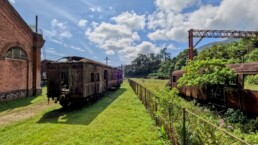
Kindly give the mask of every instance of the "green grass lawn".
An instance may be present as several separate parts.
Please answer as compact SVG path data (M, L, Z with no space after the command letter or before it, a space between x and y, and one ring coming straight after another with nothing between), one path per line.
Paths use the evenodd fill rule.
M93 145L134 144L164 144L164 140L159 137L159 130L154 124L154 122L140 101L132 91L127 82L125 82L119 90L107 93L101 100L90 106L77 110L73 110L69 111L61 109L60 105L54 104L50 105L47 109L44 109L36 114L32 117L25 120L13 123L6 126L0 126L0 145L6 145L8 144L13 145L21 144L28 145L36 144L53 145L58 144ZM18 109L25 109L32 105L41 102L42 98L47 98L43 95L38 98L32 99L27 97L24 101L18 100L22 104L12 105L4 105L0 108L3 114L8 116L8 111L15 109L17 105Z
M165 87L167 82L169 81L167 80L151 79L131 79L139 83L150 90L156 90L161 89Z

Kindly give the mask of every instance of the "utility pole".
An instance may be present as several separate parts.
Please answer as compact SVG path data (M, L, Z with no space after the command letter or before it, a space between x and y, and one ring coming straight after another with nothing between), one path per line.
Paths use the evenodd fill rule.
M106 65L108 65L108 60L110 60L107 56L104 60L106 61Z

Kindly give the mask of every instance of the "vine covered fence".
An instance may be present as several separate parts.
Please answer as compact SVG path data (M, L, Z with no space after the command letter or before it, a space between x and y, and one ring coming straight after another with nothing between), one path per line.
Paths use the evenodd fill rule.
M156 125L163 127L165 131L167 136L173 144L192 145L190 144L197 145L209 144L219 145L223 144L224 145L248 145L250 144L228 132L214 124L202 118L195 113L191 111L174 104L170 106L165 110L159 111L159 97L153 93L145 87L138 83L130 79L129 78L129 83L132 89L142 102L151 115L155 120Z

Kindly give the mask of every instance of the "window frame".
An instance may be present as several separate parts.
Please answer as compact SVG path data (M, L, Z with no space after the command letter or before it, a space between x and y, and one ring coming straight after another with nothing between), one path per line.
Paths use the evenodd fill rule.
M21 47L17 46L12 46L14 47L10 47L6 52L5 55L5 59L12 60L17 60L24 61L28 60L28 56L27 54ZM18 52L15 52L16 51ZM11 54L8 54L9 53ZM18 54L20 55L17 55Z

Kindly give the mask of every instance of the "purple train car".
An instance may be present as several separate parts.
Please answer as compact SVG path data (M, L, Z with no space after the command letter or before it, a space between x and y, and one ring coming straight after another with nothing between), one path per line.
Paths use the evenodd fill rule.
M73 56L71 57L66 57L62 58L55 62L48 63L47 68L47 77L48 81L47 85L48 87L47 96L60 103L64 108L72 106L80 106L95 100L102 94L108 90L115 89L119 88L123 80L123 74L122 70L100 63L92 60L80 57Z

